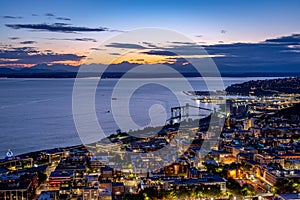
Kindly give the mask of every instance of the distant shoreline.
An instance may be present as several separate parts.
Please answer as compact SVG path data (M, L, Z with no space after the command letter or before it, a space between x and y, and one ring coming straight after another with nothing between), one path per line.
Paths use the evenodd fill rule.
M98 78L101 76L98 74L90 74L92 73L81 74L77 77L77 72L66 73L62 72L63 73L39 73L11 74L0 73L0 79L13 78ZM300 77L300 73L258 73L253 72L249 73L220 73L221 77ZM178 74L177 76L172 74L134 74L130 75L126 74L127 78L178 78ZM120 78L126 73L106 73L102 74L101 78L108 78L112 79L116 78ZM181 75L187 78L193 78L202 77L204 76L198 76L194 74L190 73L181 73ZM220 76L213 74L208 74L204 77L220 77Z
M254 81L254 80L241 83L242 84L235 84L231 85L228 87L226 89L227 94L232 95L240 95L245 96L249 95L254 96L270 96L286 94L300 94L300 87L299 89L300 82L300 78L298 77L287 77L283 78L277 78L266 80L258 80Z
M28 152L23 153L19 154L13 156L12 158L21 158L34 157L34 156L43 152L49 151L62 150L66 150L76 148L85 147L85 145L83 144L79 144L77 145L73 145L69 146L61 147L52 148L39 150ZM8 158L2 157L0 158L0 162L7 159ZM13 152L13 149L12 150Z

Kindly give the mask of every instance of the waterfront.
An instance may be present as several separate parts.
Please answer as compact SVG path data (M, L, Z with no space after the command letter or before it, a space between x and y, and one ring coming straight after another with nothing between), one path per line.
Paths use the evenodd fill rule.
M15 154L19 154L44 149L80 144L81 142L77 134L72 115L72 92L74 79L1 79L0 82L0 136L1 140L0 153L0 157L4 157L8 148L12 148ZM132 103L136 105L133 109L131 113L136 120L137 118L137 123L144 124L149 120L147 115L141 112L138 112L141 108L146 109L149 105L156 104L160 104L167 108L174 106L177 102L162 88L153 88L150 92L148 87L146 90L141 90L136 97L132 99ZM96 108L99 119L107 134L114 132L117 128L112 119L107 117L106 112L110 109L105 102L110 100L110 94L117 79L107 79L103 81L103 87L96 95ZM266 78L262 77L254 78L232 78L227 77L223 78L225 87L235 83L241 83L248 80L265 79L270 79L270 77ZM202 78L188 78L195 90L207 90L204 82ZM174 92L185 97L187 102L194 103L190 96L186 95L179 90ZM176 79L169 78L168 81L176 83ZM206 104L201 106L211 106ZM220 88L213 88L216 90Z
M246 97L235 96L227 98L226 105L226 111L221 111L224 106L218 105L218 112L213 111L209 116L199 120L190 119L186 122L185 111L189 105L177 107L172 109L172 120L158 132L149 127L142 130L131 132L118 131L101 141L86 146L82 145L64 148L57 148L34 152L0 160L1 199L58 199L149 199L205 199L209 198L220 199L268 199L286 196L290 199L300 197L294 192L299 192L299 119L300 101L298 95L287 93L277 94L280 96ZM201 110L206 110L210 104L206 102L201 105ZM284 84L291 79L280 79ZM183 92L190 98L195 98L189 93ZM123 85L124 93L129 85ZM202 81L196 80L197 85ZM279 194L282 190L286 194ZM149 95L142 97L148 99ZM177 109L181 110L179 116ZM116 101L121 98L115 97Z

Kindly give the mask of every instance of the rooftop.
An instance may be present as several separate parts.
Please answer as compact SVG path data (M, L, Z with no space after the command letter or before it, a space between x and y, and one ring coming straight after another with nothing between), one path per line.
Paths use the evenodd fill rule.
M7 190L12 190L10 191L19 190L27 190L31 184L31 181L21 181L17 183L0 183L0 191Z
M74 175L74 171L70 170L66 170L64 171L55 171L51 172L50 177L48 178L53 178L66 177L70 177Z

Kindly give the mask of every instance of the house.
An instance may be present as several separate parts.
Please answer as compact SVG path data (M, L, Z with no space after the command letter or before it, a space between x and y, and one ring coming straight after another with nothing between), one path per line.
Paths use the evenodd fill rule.
M61 185L62 184L66 183L70 183L73 179L74 175L74 171L69 170L67 171L55 171L51 172L49 179L49 186L53 188L59 189Z
M34 195L34 191L32 188L32 182L30 181L17 181L19 182L7 183L0 183L0 199L22 199L29 200L33 199Z
M299 200L300 198L300 193L290 193L288 194L276 194L273 199L274 200Z

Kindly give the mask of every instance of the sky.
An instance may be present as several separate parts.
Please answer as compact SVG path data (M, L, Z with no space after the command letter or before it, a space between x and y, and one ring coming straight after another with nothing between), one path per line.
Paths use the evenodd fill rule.
M68 0L64 1L58 0L47 1L25 0L2 0L0 4L0 67L30 67L40 64L62 64L76 66L82 63L90 53L98 48L106 40L119 34L136 29L151 27L173 30L187 36L197 44L203 46L209 54L216 55L216 63L224 67L243 65L250 62L254 66L269 65L275 66L285 64L294 67L299 64L299 55L300 11L300 1L296 0L282 1L276 0L272 1L266 0L240 1L235 0L221 1L178 0L168 1L155 0L149 1L134 0L124 1L74 1ZM144 59L147 63L164 62L175 58L170 55L147 52L156 50L163 51L172 51L175 45L162 48L150 48L144 45L142 51L118 60L119 62L130 61L130 56L137 58L134 62ZM120 45L107 45L111 48L128 48L128 46ZM113 56L109 53L102 53L102 57ZM260 52L254 58L249 49L253 52ZM114 54L118 57L118 50L114 49ZM182 44L184 50L187 44ZM282 39L289 39L288 43ZM191 56L197 57L194 52ZM104 57L101 62L105 63Z

